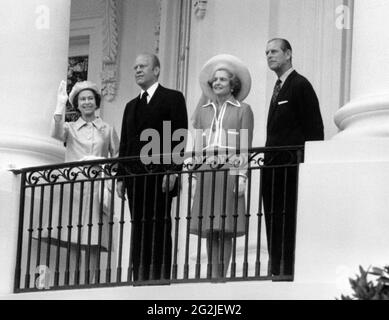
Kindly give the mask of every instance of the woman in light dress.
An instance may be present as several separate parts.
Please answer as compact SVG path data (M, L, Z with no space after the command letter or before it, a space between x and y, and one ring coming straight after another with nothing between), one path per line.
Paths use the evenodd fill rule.
M205 98L197 107L193 117L193 126L196 130L195 137L195 151L216 152L220 155L233 156L239 149L244 155L244 151L251 147L254 122L251 107L243 101L249 92L251 84L251 78L248 70L240 60L233 56L224 54L213 57L203 67L200 74L200 84ZM245 195L247 172L242 166L237 168L226 162L221 169L228 169L227 175L222 171L217 171L214 175L214 183L212 172L197 173L193 176L196 181L195 185L191 217L190 232L207 239L208 260L212 262L212 277L225 277L231 257L234 237L245 235ZM213 167L204 162L198 170L208 170ZM221 264L222 256L224 265L222 273Z
M89 81L78 82L73 87L68 97L66 91L66 82L62 81L58 90L57 104L54 115L51 128L51 136L65 144L65 162L81 161L112 157L118 157L119 139L115 129L96 115L96 110L100 107L101 97L100 91L95 84ZM96 267L99 245L102 251L108 251L110 213L104 205L102 215L100 210L102 198L99 181L84 182L81 198L81 184L75 180L73 195L73 202L68 202L71 185L66 185L64 201L64 208L61 223L58 219L58 211L54 212L52 225L53 227L52 242L59 241L61 246L67 247L70 239L70 252L73 262L79 248L84 252L88 252L89 267L92 281ZM72 122L64 122L67 99L80 113L79 120ZM62 224L61 239L59 239L58 228ZM80 174L77 178L86 178ZM70 222L70 214L72 210L72 219ZM100 230L99 221L103 223ZM73 226L69 230L68 225ZM110 192L105 189L105 193Z

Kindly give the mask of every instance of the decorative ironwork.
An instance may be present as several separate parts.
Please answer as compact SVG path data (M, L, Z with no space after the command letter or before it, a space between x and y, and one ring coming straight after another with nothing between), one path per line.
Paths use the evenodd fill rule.
M59 165L46 166L14 170L15 173L26 172L26 185L53 184L59 182L87 180L102 178L115 178L117 174L119 163L124 169L125 173L129 176L133 175L159 173L178 173L182 170L193 171L197 170L203 165L208 165L210 169L218 170L227 165L233 169L243 169L249 167L252 169L260 169L264 167L277 166L286 166L295 165L299 163L296 152L297 149L291 149L285 148L254 148L244 152L229 151L225 152L221 151L205 152L201 153L189 152L177 157L183 160L182 163L165 165L163 163L164 158L174 159L174 155L161 155L143 158L133 157L66 163ZM282 164L280 164L280 159L282 159Z
M278 212L263 211L262 203L264 184L270 197L265 199L279 206L286 199L296 198L293 186L297 186L298 166L303 160L303 146L294 147L254 148L247 150L220 150L212 152L171 154L158 155L150 158L128 157L74 162L13 170L14 174L21 174L19 231L17 260L15 270L15 292L36 291L37 269L44 258L48 266L55 257L55 270L54 279L45 279L48 289L81 288L102 285L164 284L194 281L273 280L293 280L293 275L288 272L286 261L282 256L280 261L261 263L261 225L266 222L266 227L275 223L284 224L288 215L285 208ZM172 277L147 280L136 276L132 253L137 250L144 250L143 245L136 250L136 228L150 228L153 237L163 231L164 246L172 236L172 263L164 261L162 270L172 271ZM224 261L216 262L211 251L206 254L207 248L200 240L205 237L209 239L232 239L231 265ZM177 194L175 212L169 212L168 205L159 208L156 204L158 197L169 198L168 193L158 194L161 175L176 175L174 189ZM76 269L71 267L70 252L77 247L77 259L84 255L87 260L95 259L95 270L76 262ZM128 200L115 198L118 179L128 179ZM240 169L245 176L246 189L241 196L237 191ZM170 246L157 249L157 244L153 242L153 252L163 252L163 258L170 254ZM155 264L144 265L139 269L152 275L155 270ZM244 248L237 249L237 237L244 237ZM256 234L249 236L249 225L257 226ZM164 160L180 159L179 163L162 164ZM152 208L153 215L145 215L145 207ZM198 239L191 244L190 234L198 235ZM291 244L281 236L280 245ZM272 272L274 265L279 267L279 275ZM125 208L129 205L131 217L125 214ZM118 252L118 259L112 259L112 252ZM253 249L255 257L249 256L249 247ZM136 210L135 202L139 199L141 206ZM125 250L130 258L125 262ZM236 170L238 174L233 175L229 170ZM243 214L239 213L240 208L245 208ZM61 256L61 250L66 252L65 257ZM118 243L112 239L120 239ZM113 233L118 232L119 238ZM267 267L267 272L261 266Z
M58 182L72 182L76 181L97 179L102 177L107 178L112 178L116 176L118 163L116 162L105 164L87 164L83 163L76 166L73 165L68 167L64 163L64 167L50 168L46 168L28 171L25 180L26 186L36 186L44 184L54 184Z

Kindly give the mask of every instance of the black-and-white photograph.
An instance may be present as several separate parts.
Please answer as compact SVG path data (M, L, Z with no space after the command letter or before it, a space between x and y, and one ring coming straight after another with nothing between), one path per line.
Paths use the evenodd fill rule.
M216 318L245 315L243 300L389 300L389 257L388 253L389 201L389 47L386 40L389 0L1 0L0 23L0 110L0 300L142 300L144 317L170 316L176 318L210 315ZM193 302L187 305L173 304L176 300Z

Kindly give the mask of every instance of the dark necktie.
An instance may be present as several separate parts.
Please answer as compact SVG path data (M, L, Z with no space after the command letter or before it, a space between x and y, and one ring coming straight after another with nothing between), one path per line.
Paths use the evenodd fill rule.
M144 129L145 121L150 118L149 114L149 110L147 102L147 98L148 94L147 91L144 91L139 100L136 106L136 119L137 119L135 123L136 129L137 134L141 132Z
M275 103L281 88L281 84L282 82L279 78L276 82L275 86L274 87L273 94L271 100L271 104L274 104Z
M148 94L147 91L144 91L142 95L140 101L142 106L143 105L147 105L147 98Z

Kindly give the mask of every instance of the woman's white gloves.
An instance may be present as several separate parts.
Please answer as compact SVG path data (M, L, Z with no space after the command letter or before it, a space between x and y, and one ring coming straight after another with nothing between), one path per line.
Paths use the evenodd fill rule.
M66 89L66 85L67 85L66 81L62 80L60 83L58 90L57 97L57 102L55 112L54 114L57 115L63 115L66 105L66 103L68 99L68 97Z
M239 176L238 183L238 196L243 196L245 194L246 188L246 177L242 176Z
M83 157L78 161L88 161L92 160L105 159L104 157L97 156L91 155L87 155Z
M192 178L191 189L192 187L191 192L191 198L193 199L195 193L197 182L197 177L193 175Z

